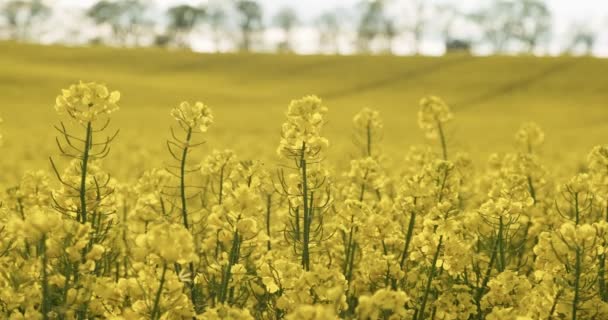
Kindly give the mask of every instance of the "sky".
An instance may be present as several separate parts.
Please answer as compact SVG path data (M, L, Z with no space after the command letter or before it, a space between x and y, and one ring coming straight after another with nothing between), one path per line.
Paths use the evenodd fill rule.
M556 53L560 50L559 46L564 38L568 37L570 30L574 24L588 24L595 30L608 30L608 0L545 0L553 15L554 39L549 53ZM352 16L351 20L355 19L352 11L362 0L257 0L262 4L267 25L280 8L291 7L295 9L304 25L299 28L296 34L296 49L302 53L306 53L306 43L311 40L313 31L310 25L318 15L325 11L339 9L347 16ZM491 0L424 0L431 4L454 4L464 11L473 11L480 9L489 4ZM198 4L209 2L223 3L230 0L146 0L158 6L166 8L179 3ZM423 52L430 54L441 54L444 45L431 35L422 45ZM90 6L96 0L47 0L47 3L52 3L65 8L73 6L84 7ZM608 56L608 33L600 32L594 54L601 56ZM278 36L276 30L269 30L270 37ZM205 45L199 43L194 46L205 50ZM387 0L398 3L408 0ZM406 49L402 48L402 52L406 53Z

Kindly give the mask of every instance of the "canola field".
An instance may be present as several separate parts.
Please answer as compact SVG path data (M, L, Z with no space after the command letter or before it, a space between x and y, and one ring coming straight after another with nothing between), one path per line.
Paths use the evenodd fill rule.
M147 49L69 48L0 43L0 135L0 319L411 319L608 319L606 259L608 236L608 112L604 78L608 61L588 58L481 57L362 57L266 55L205 55Z

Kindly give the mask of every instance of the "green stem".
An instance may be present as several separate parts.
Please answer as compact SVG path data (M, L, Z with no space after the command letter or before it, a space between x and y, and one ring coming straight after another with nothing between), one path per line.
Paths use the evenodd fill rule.
M267 245L267 250L270 251L271 249L271 241L270 232L271 212L271 206L272 204L271 199L272 195L268 193L266 201L267 199L266 207L267 205L266 218L266 230L268 238Z
M87 220L87 215L86 192L86 180L88 167L89 157L90 150L92 142L92 127L91 122L87 122L86 134L82 159L81 169L80 194L80 201L81 207L80 214L81 222L84 224Z
M230 251L229 260L224 273L221 284L219 295L219 302L223 304L226 300L229 286L231 278L231 270L232 266L238 262L240 243L240 237L238 232L234 232L233 237L232 246Z
M47 271L48 257L46 251L46 235L44 235L40 241L41 254L42 262L41 271L42 275L42 306L41 311L43 320L48 320L49 306L50 308L49 301L48 276Z
M189 229L188 215L187 210L187 204L185 180L186 168L187 157L189 149L189 145L192 135L192 130L193 129L189 128L187 134L186 141L182 153L180 168L180 192L182 208L182 213L183 223L186 229Z
M372 141L371 124L371 120L368 120L367 127L367 156L371 157L372 153Z
M443 129L440 121L438 120L436 120L438 131L439 133L442 150L443 159L448 161L447 145Z
M419 317L416 318L420 320L424 319L424 315L425 309L429 295L431 290L432 282L434 278L436 270L436 265L442 246L443 236L444 235L440 236L436 251L433 257L431 268L428 277L421 305L419 312Z
M403 250L400 263L400 269L403 269L407 260L408 250L409 252L409 246L411 242L415 225L416 213L413 211L411 215L406 236L406 239Z
M499 258L498 271L501 272L505 270L506 266L506 260L504 244L504 225L502 215L499 219L499 228L497 237Z
M165 282L165 278L167 269L167 265L165 261L163 264L163 268L160 281L158 290L155 297L154 304L151 315L151 320L153 320L157 319L157 315L158 313L158 318L159 320L161 315L159 309L160 307L159 302L160 304L160 299L163 287Z
M307 144L303 143L301 153L300 163L302 184L303 215L303 232L302 265L305 271L309 271L310 269L309 255L310 225L309 221L310 217L310 213L308 193L307 176L307 162L305 156L306 149L306 145Z
M581 253L579 248L576 249L575 265L575 269L574 294L572 305L572 320L576 320L577 319L577 315L578 305L580 297L580 287L581 265Z
M189 145L192 137L192 128L189 128L187 132L186 138L182 154L180 166L180 193L182 212L183 224L186 229L189 230L189 226L187 206L186 187L185 179L186 173L187 157L189 149ZM195 272L194 265L191 261L189 264L190 278L190 290L191 300L196 310L197 303L196 305L195 285L194 282L195 276Z

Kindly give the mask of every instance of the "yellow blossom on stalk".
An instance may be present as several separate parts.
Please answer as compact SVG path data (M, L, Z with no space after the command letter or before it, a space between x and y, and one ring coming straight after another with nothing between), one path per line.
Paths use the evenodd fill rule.
M383 128L383 124L382 120L378 111L368 108L364 108L358 113L354 116L353 121L356 130L367 130L368 128L372 130L380 130Z
M117 91L110 92L106 86L93 82L86 83L82 82L72 85L67 89L62 90L62 94L56 97L55 108L59 114L66 114L74 120L84 124L94 121L103 116L106 116L120 109L117 104L120 99L120 93Z
M608 174L608 145L599 145L594 147L587 157L588 166L591 171L603 172L604 174Z
M3 136L0 132L0 148L3 144ZM0 124L4 123L3 122L3 120L1 117L0 119Z
M286 320L335 320L339 319L331 308L327 306L323 305L315 304L317 305L300 305L292 312L286 316Z
M34 207L24 220L19 219L15 219L10 222L7 229L12 234L24 237L25 238L32 243L40 240L46 235L59 230L62 228L63 221L60 213L51 210L47 208Z
M402 291L394 291L386 289L380 289L373 294L372 296L364 295L359 298L359 303L356 310L359 319L405 319L412 315L410 310L405 310L406 303L410 301L410 299L406 293Z
M200 315L197 319L214 320L221 320L225 319L234 320L252 320L255 318L250 314L249 310L230 306L225 304L222 304L211 308L206 309L204 313Z
M172 109L170 113L178 122L186 128L194 130L198 129L201 132L206 132L209 127L213 122L214 119L211 108L201 102L195 102L194 104L184 101L177 107Z
M608 145L603 145L601 146L595 146L587 157L587 163L592 182L593 190L597 198L599 198L601 202L608 203Z
M313 157L318 155L322 151L328 147L329 143L327 139L321 136L321 132L324 122L324 117L327 112L327 108L322 103L321 99L315 96L307 96L301 99L292 101L288 107L287 115L287 120L282 127L282 135L277 152L281 156L289 158L299 155L304 147L304 154L308 157Z
M526 303L523 299L533 287L525 275L520 275L513 271L509 270L505 270L493 279L491 279L488 283L489 292L484 297L481 304L485 307L490 308L497 306L508 307L519 307L521 303L524 308Z
M194 247L192 235L182 225L165 223L161 223L150 228L147 233L138 237L136 243L141 247L145 248L151 253L156 255L161 258L167 263L178 263L183 264L194 260Z
M545 136L543 131L536 123L532 122L528 122L523 124L517 132L515 136L516 141L529 152L531 152L533 147L541 145L544 141Z
M454 117L449 107L441 98L434 96L428 96L421 99L420 104L420 109L418 113L418 125L426 134L427 138L432 139L436 139L440 134L440 125L448 122Z
M49 184L49 179L45 171L40 170L36 171L29 171L25 172L22 178L16 195L19 200L25 206L34 206L38 205L40 206L49 205L51 201L51 190Z

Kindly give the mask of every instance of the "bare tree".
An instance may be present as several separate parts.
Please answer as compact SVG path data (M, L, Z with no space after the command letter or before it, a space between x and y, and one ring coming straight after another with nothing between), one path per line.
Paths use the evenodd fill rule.
M478 25L482 33L482 41L490 45L495 53L500 53L505 52L508 48L510 43L515 39L514 34L517 27L518 19L515 8L515 2L507 0L493 0L489 6L480 10L470 15L470 19Z
M380 0L371 1L367 0L361 4L362 9L362 13L357 30L357 48L359 52L368 53L372 52L372 43L378 36L383 35L385 18L384 15L384 2Z
M409 0L405 3L407 4L406 11L405 31L410 34L412 45L413 50L415 54L420 54L420 50L424 35L427 22L427 18L426 16L428 8L427 3L429 1L421 0Z
M225 10L218 5L208 7L207 22L211 32L211 36L216 52L220 52L222 40L224 36L224 29L226 25L227 16Z
M317 29L319 33L319 50L323 52L338 53L339 51L339 38L341 31L340 19L337 13L332 11L328 11L323 13L316 19L316 23Z
M263 29L262 16L262 8L256 1L250 0L238 0L236 3L236 8L239 14L239 27L241 34L240 49L246 52L251 51L253 39L256 33Z
M139 39L143 29L151 22L145 19L145 14L147 7L144 3L139 0L111 1L105 0L101 0L87 10L87 16L91 18L98 26L109 26L112 32L112 39L120 45L127 45L130 41L135 45L139 45Z
M1 14L4 16L10 38L17 40L26 40L32 37L31 32L34 26L38 25L51 14L51 9L40 0L14 0L12 1L8 1L2 8Z
M283 41L279 44L278 49L281 52L292 52L292 32L294 28L299 22L297 14L292 8L287 7L280 9L274 18L275 25L279 27L283 32Z
M386 47L385 49L388 54L393 54L394 39L399 35L399 31L396 24L395 19L385 17L383 23L384 26L383 31L386 41Z
M203 7L199 7L183 4L184 5L179 5L169 8L167 12L169 19L169 23L168 28L170 40L178 46L183 48L190 47L189 37L195 27L201 23L206 17L206 9Z
M551 13L543 0L520 0L516 2L515 9L515 16L518 17L514 30L514 36L523 43L529 53L534 51L543 39L548 39L551 29Z
M566 48L566 52L569 54L576 54L581 53L584 55L588 56L592 55L596 43L597 37L597 33L593 31L591 27L587 24L581 22L577 22L569 29L572 30L569 43Z

